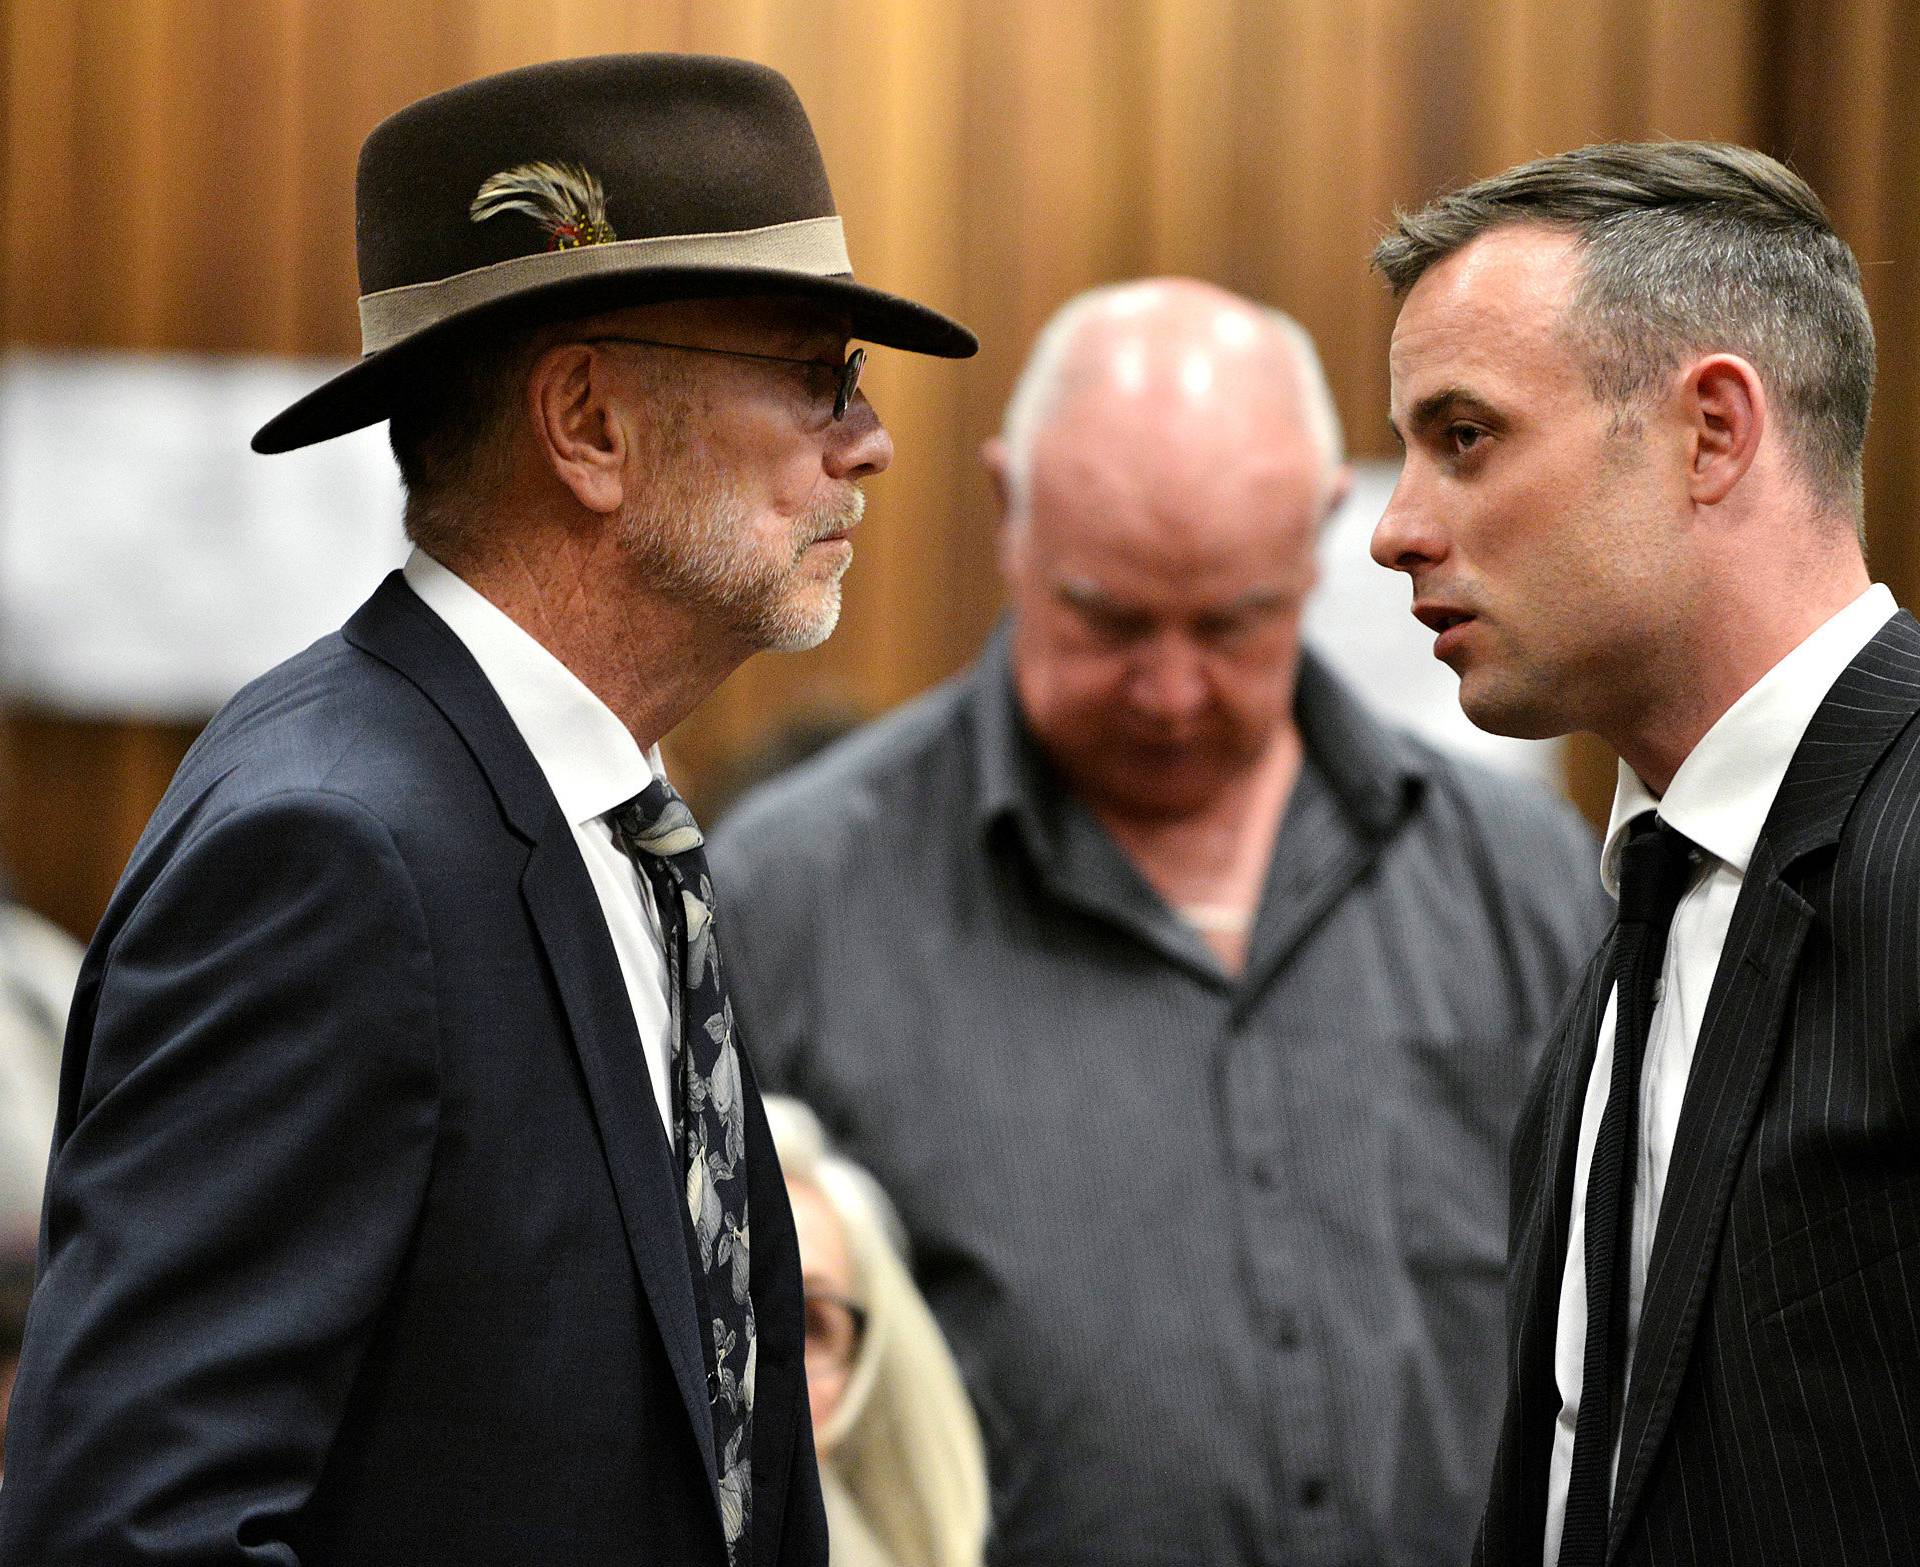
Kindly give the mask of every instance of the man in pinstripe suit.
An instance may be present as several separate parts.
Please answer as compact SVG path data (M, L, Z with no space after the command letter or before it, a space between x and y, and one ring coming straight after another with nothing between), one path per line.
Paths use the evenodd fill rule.
M1376 558L1403 571L1474 721L1504 734L1598 733L1622 758L1602 877L1665 856L1673 897L1643 904L1638 870L1533 1085L1514 1145L1507 1405L1477 1559L1489 1564L1884 1563L1920 1561L1920 832L1920 628L1867 573L1861 543L1861 455L1873 379L1873 343L1855 261L1805 184L1771 159L1739 147L1676 143L1589 148L1508 171L1401 219L1374 259L1402 302L1392 346L1392 416L1407 462L1373 544Z

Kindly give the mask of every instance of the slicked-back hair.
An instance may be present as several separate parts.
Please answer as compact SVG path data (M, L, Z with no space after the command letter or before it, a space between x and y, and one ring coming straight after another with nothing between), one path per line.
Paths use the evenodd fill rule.
M1856 261L1809 185L1779 162L1751 148L1703 142L1598 144L1522 165L1440 197L1414 214L1401 213L1373 253L1373 265L1402 300L1427 270L1495 228L1536 223L1572 234L1582 266L1566 321L1596 397L1624 409L1646 398L1690 355L1729 351L1751 362L1765 386L1789 450L1814 495L1860 520L1861 466L1875 372L1874 340Z

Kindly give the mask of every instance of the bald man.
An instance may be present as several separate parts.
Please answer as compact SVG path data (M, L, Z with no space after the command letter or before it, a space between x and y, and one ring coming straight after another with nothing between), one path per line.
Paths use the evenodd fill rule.
M746 800L716 837L734 996L763 1078L808 1099L900 1204L924 1287L966 1373L989 1443L997 1563L1432 1563L1464 1558L1490 1466L1500 1396L1505 1144L1542 1037L1604 923L1590 837L1562 806L1387 730L1299 641L1320 527L1348 486L1336 417L1310 340L1287 318L1196 282L1158 281L1104 289L1070 302L1043 332L985 457L998 491L1010 617L970 672Z

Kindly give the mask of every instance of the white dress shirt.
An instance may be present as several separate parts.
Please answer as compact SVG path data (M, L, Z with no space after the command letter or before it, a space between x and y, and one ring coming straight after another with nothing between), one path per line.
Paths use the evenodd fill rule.
M525 741L570 826L598 898L626 985L663 1129L672 1128L669 1076L671 1028L664 943L654 902L631 861L616 842L606 815L643 790L661 771L657 748L644 752L619 719L571 671L505 613L430 555L415 549L403 570L409 586L467 647Z
M1601 860L1602 883L1617 898L1619 858L1633 820L1651 810L1698 847L1701 861L1672 918L1643 1064L1634 1156L1628 1275L1627 1365L1631 1366L1657 1217L1702 1020L1749 860L1803 733L1836 679L1898 608L1888 588L1876 584L1818 628L1737 700L1698 742L1676 773L1664 797L1657 799L1623 762ZM1555 1368L1562 1404L1553 1435L1543 1562L1558 1562L1581 1393L1587 1322L1584 1210L1589 1173L1611 1078L1617 994L1608 995L1579 1128L1567 1250L1557 1318Z

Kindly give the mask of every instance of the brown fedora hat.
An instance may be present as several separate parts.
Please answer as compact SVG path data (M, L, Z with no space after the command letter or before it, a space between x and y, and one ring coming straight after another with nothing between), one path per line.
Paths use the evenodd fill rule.
M288 451L381 421L430 373L435 347L481 321L545 320L651 301L773 292L816 298L849 315L854 336L879 344L948 357L967 357L978 349L972 332L933 309L854 282L826 172L806 113L786 78L766 66L708 55L635 54L556 61L485 77L416 102L377 125L362 147L355 194L363 358L267 422L251 440L259 453Z

